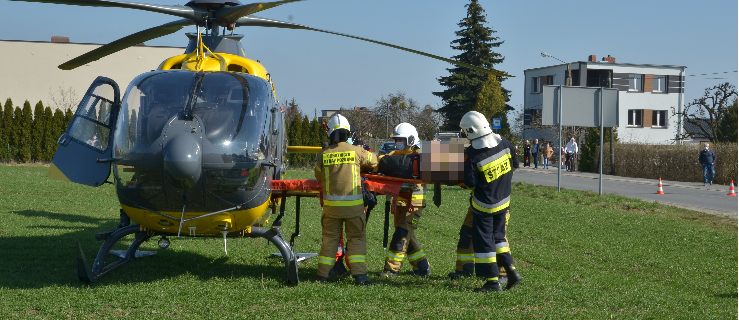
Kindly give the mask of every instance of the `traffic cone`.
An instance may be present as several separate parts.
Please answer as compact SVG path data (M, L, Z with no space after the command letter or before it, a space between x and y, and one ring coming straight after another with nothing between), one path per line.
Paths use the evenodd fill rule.
M655 194L666 194L663 191L661 179L661 176L659 179L658 189L659 188L657 193Z
M735 192L734 187L733 180L732 180L730 185L730 189L728 194L726 195L731 196L737 196Z

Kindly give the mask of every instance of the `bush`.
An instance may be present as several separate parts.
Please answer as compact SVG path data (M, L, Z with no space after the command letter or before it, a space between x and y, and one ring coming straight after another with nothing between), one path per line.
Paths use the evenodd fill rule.
M702 181L702 169L698 162L698 157L702 144L666 145L622 144L617 142L614 147L615 160L615 175L619 176L652 179L662 178L668 180L690 182ZM716 173L714 183L729 185L731 180L736 181L738 172L737 165L737 142L712 144L712 148L716 155L715 169ZM610 169L610 158L607 152L604 152L604 172Z

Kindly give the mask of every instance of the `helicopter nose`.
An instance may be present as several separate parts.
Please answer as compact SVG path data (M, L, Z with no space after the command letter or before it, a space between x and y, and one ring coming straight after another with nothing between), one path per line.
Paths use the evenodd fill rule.
M172 138L166 145L164 149L164 170L175 180L175 184L187 189L193 188L200 178L202 169L201 162L201 148L194 135L185 133L186 134L179 134Z

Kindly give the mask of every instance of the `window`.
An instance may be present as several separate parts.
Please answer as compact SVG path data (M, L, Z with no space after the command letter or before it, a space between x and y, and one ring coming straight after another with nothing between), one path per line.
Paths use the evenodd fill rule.
M666 123L667 111L665 110L659 111L661 110L653 110L652 115L652 127L666 127Z
M629 91L643 91L643 79L644 75L642 74L630 74L629 77Z
M665 93L667 92L666 83L666 76L662 76L654 75L653 78L653 92Z
M531 86L532 84L532 88L531 92L534 93L540 93L541 84L540 82L540 78L538 77L532 77L532 81Z
M642 125L642 120L643 110L628 110L628 126L632 126L641 127Z

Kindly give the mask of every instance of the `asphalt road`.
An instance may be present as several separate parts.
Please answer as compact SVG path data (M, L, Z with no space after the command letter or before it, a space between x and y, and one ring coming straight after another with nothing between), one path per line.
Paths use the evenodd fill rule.
M648 201L654 201L679 207L712 214L731 217L736 220L739 209L739 197L726 196L729 192L729 186L713 185L708 185L704 187L702 183L696 183L662 180L664 195L658 195L658 181L654 180L603 175L603 194L613 193L628 197L636 198ZM547 170L539 168L540 169L526 168L517 169L513 177L513 181L522 181L533 184L557 187L557 167L551 167ZM599 191L599 174L578 172L568 172L562 169L561 187L566 189Z

